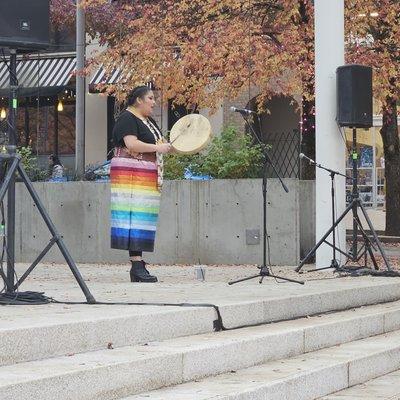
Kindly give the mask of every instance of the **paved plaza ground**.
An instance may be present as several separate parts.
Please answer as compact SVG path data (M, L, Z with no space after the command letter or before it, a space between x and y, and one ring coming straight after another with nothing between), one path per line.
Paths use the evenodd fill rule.
M116 305L68 304L86 300L66 264L39 264L20 289L24 291L39 291L64 303L1 307L0 330L0 400L27 400L32 398L70 400L180 399L185 400L234 399L241 393L246 400L266 398L281 399L314 399L398 370L400 366L397 355L400 351L400 278L338 276L331 271L296 274L292 267L273 267L272 272L291 278L306 280L304 285L283 282L269 277L260 285L256 279L229 286L228 281L257 273L257 266L205 266L205 282L197 280L195 270L200 266L149 266L150 271L159 277L157 284L129 283L129 263L112 265L77 265L96 301L121 303ZM218 307L225 332L214 332L217 313L213 305ZM20 276L28 264L18 264L16 273ZM265 397L254 397L249 391L258 391ZM304 397L292 397L293 388ZM131 305L127 303L152 303L147 305ZM271 393L281 393L280 397L270 397Z

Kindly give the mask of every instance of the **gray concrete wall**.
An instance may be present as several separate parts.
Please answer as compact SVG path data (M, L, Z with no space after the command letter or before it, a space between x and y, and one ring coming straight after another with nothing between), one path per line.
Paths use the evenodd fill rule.
M262 231L262 193L260 180L215 180L213 181L174 181L166 182L163 192L159 225L155 253L145 255L148 261L158 263L252 264L262 262L262 241L254 237ZM110 227L109 214L110 190L108 183L83 182L53 183L34 183L45 206L74 258L78 262L114 263L126 262L128 252L110 249L109 231ZM300 200L307 193L311 196L309 189L299 190L302 184L298 180L290 179L285 180L290 192L286 195L277 180L271 179L268 185L268 207L267 218L271 249L271 263L279 265L297 265L300 255ZM23 184L17 184L16 249L17 261L32 262L49 240L50 236ZM62 257L58 249L53 249L46 258L47 261L61 261ZM304 211L309 202L302 206L302 211L313 214L311 210Z

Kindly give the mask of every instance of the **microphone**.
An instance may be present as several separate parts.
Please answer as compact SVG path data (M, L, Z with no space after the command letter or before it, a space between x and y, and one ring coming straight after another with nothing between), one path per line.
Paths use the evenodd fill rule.
M247 115L254 114L255 114L255 112L251 110L245 109L237 108L233 106L232 105L230 109L232 112L236 112Z
M316 162L310 158L305 155L304 153L300 153L299 156L302 159L307 159L305 160L309 161L310 164L316 164Z

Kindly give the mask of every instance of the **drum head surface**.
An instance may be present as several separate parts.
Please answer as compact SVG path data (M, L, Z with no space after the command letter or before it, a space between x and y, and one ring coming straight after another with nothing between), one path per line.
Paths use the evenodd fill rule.
M177 153L186 154L194 154L200 151L206 147L210 141L211 137L211 124L207 118L198 114L190 114L183 117L176 122L172 128L170 134L170 142Z

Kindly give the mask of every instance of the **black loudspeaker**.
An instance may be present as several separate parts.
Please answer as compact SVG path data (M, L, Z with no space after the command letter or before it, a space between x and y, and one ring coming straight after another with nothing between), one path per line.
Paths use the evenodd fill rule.
M50 11L49 0L0 0L0 47L7 47L15 49L27 50L32 49L45 49L49 47L50 37L49 33L50 27Z
M357 65L346 65L337 68L337 121L340 126L359 128L368 128L373 126L373 101L372 78L372 68L367 66Z

